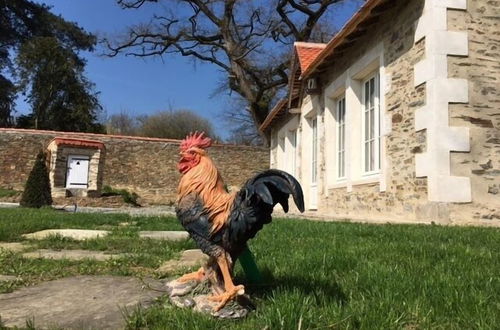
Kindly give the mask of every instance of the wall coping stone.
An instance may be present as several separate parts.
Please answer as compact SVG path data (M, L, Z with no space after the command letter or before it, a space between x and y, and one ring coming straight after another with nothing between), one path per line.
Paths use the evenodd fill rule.
M42 130L29 129L9 128L0 128L0 133L9 133L45 135L72 136L86 136L90 138L104 138L115 139L134 140L138 141L159 142L175 144L180 144L182 140L161 138L147 137L135 136L103 134L96 133L76 132L66 132L62 131ZM211 146L224 147L235 147L245 149L256 149L267 150L267 147L251 146L233 144L215 143Z

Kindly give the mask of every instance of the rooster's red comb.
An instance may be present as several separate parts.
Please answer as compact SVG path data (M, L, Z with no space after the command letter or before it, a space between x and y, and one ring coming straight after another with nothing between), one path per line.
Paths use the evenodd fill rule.
M189 148L196 147L203 149L205 149L211 146L212 142L212 140L208 137L206 137L204 132L195 132L190 134L184 139L183 139L180 145L180 149L181 151L185 151L189 149Z

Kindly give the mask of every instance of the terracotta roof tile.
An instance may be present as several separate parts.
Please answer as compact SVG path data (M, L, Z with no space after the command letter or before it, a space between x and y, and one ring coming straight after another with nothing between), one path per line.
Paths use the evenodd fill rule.
M326 44L318 43L296 42L294 44L295 49L299 62L301 71L304 72L326 46Z
M327 57L333 54L337 47L344 42L351 33L355 32L358 27L366 20L373 16L372 10L379 5L386 3L394 5L397 1L381 0L367 0L361 7L346 23L342 28L325 46L321 54L317 54L312 61L309 62L306 68L302 70L301 79L302 79L312 74L325 59Z
M103 143L98 141L85 140L81 139L73 139L57 137L52 140L56 145L61 145L72 146L88 148L105 149Z

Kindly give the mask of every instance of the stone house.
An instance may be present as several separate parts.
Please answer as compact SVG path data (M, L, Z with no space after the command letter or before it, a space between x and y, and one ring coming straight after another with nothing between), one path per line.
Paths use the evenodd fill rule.
M361 8L327 44L296 43L292 59L288 97L277 104L260 128L271 136L270 166L288 171L299 179L304 189L306 207L310 213L331 217L378 221L400 221L500 225L500 8L496 1L476 0L411 0L405 1L367 0Z

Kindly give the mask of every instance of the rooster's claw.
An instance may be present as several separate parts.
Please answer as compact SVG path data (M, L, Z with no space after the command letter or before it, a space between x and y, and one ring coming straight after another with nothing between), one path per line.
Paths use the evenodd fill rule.
M219 304L218 305L214 307L214 311L216 312L223 308L229 301L234 299L235 298L240 295L242 295L245 293L244 286L242 285L237 285L239 286L234 286L234 287L219 295L215 295L208 298L208 300L215 302L219 302Z

